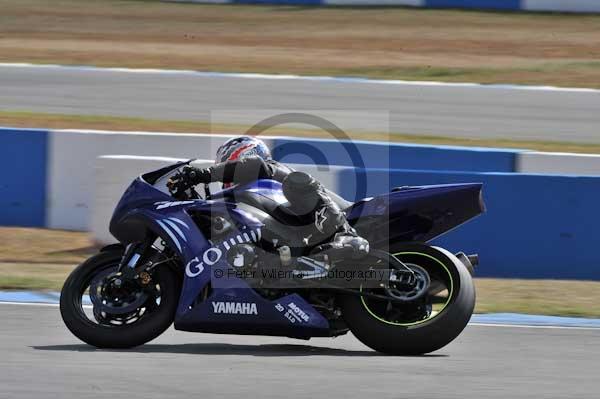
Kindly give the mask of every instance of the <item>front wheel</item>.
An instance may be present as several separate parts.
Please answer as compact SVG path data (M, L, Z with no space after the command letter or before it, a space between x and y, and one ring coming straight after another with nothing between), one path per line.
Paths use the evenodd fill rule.
M101 348L129 348L141 345L157 337L169 327L173 321L177 307L180 290L180 281L175 271L165 264L156 267L150 275L150 279L144 287L134 283L120 284L119 288L110 282L115 277L123 252L120 248L101 252L81 264L69 275L62 289L60 300L60 310L64 323L73 334L86 343ZM91 298L93 305L86 301Z
M416 244L399 245L392 252L395 257L414 270L426 271L430 280L430 285L425 295L413 302L401 303L362 296L348 295L341 298L343 317L353 333L361 342L379 352L397 355L417 355L435 351L445 346L457 337L466 326L472 315L475 304L475 291L471 276L466 267L454 255L440 248L434 248L424 244ZM372 293L383 294L383 289L374 289Z

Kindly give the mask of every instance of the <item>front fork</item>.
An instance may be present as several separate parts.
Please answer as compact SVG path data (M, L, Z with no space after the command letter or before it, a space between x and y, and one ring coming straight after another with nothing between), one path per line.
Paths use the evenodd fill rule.
M140 243L130 243L125 249L123 256L119 265L118 272L124 280L134 280L146 286L151 279L150 274L153 269L160 264L168 262L174 259L166 256L165 251L166 247L164 241L158 236L153 236Z
M129 244L125 249L118 267L117 271L103 276L101 280L94 280L90 286L90 297L94 306L94 313L97 321L107 320L108 315L116 315L120 317L138 312L141 307L157 307L157 299L161 294L159 285L153 281L152 269L162 263L170 261L170 259L166 259L164 252L165 248L164 244L159 237L148 237L145 241Z

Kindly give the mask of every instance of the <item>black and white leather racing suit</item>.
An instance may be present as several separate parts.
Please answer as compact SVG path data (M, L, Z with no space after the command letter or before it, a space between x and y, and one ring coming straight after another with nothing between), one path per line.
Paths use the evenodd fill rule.
M252 156L237 160L220 163L205 169L201 169L189 166L183 169L184 181L193 185L202 183L221 182L225 184L240 184L247 183L260 179L272 179L282 183L283 192L290 205L289 210L307 222L314 224L314 232L309 241L320 244L318 250L336 253L342 256L360 257L367 254L369 250L369 245L368 241L357 235L355 230L349 225L344 214L340 208L332 199L323 185L307 173L296 171L283 164L273 160L266 161L259 157ZM180 189L187 189L186 185Z

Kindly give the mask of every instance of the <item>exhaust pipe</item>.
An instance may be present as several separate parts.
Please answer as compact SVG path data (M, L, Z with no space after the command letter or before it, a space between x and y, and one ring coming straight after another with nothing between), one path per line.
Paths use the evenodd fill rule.
M471 275L473 276L474 274L474 270L475 266L479 265L479 256L476 254L467 255L463 252L459 252L454 255L465 265Z

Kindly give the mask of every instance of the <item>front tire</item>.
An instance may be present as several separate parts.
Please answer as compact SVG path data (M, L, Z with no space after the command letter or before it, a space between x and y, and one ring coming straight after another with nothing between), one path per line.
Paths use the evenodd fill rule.
M448 296L439 312L432 312L426 317L422 314L407 320L387 320L383 314L388 311L378 313L376 309L382 307L381 302L377 303L363 297L352 295L342 297L342 310L344 319L355 336L366 345L379 352L396 355L418 355L433 352L449 344L463 331L471 317L475 306L475 291L471 276L466 267L453 255L445 250L418 243L399 246L392 251L399 260L426 268L431 275L446 282ZM432 290L440 291L439 283L436 289L432 284Z
M63 320L68 329L77 337L90 345L100 348L129 348L141 345L159 336L170 326L174 319L180 291L180 282L176 272L165 264L157 267L153 272L152 278L160 288L160 302L149 311L150 307L145 308L140 316L118 325L100 322L96 319L87 316L82 303L82 299L92 280L101 273L116 270L123 254L123 250L117 248L102 252L90 258L76 268L69 276L65 282L60 296L60 309Z

